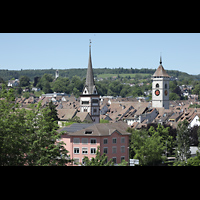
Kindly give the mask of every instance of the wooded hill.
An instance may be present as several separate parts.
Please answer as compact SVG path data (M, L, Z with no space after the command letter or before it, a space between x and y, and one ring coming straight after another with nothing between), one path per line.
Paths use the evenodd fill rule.
M47 69L35 70L31 69L25 70L0 70L0 76L5 80L3 81L7 81L13 78L18 79L22 76L28 76L32 82L34 79L34 77L42 77L45 73L48 74L55 76L55 73L56 69ZM116 68L112 69L108 68L94 68L94 76L97 77L98 75L105 74L119 74L117 75L126 74L139 74L137 73L149 75L149 78L154 73L156 69L150 69L146 68L138 69L129 68L131 69L120 68ZM73 76L78 75L81 79L86 77L87 68L79 68L75 69L60 69L58 74L62 77L68 77L70 80ZM184 72L179 71L175 70L166 70L169 75L175 77L177 77L180 81L184 79L196 80L200 80L200 74L198 75L190 75Z

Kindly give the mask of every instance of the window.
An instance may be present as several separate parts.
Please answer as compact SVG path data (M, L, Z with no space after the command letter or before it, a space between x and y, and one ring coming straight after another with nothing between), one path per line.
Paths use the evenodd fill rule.
M165 84L165 89L167 89L167 84Z
M94 111L95 114L97 111L97 109L92 110Z
M107 154L108 152L108 147L104 147L103 150L103 152Z
M91 151L90 152L91 154L95 154L96 152L96 148L92 148L90 149Z
M157 88L159 88L159 84L157 82L156 87Z
M78 138L74 138L73 141L74 144L79 144L80 143L80 139Z
M112 147L112 153L117 153L117 147Z
M82 101L82 104L89 104L89 101Z
M117 162L117 161L116 157L113 157L112 160L114 163L115 165Z
M103 143L103 144L107 144L108 143L108 139L106 138L104 138Z
M90 139L90 143L92 144L96 144L96 139Z
M92 103L98 103L98 99L92 99Z
M87 130L86 129L85 134L92 134L92 130Z
M74 147L74 154L79 154L79 147Z
M125 138L123 136L121 139L121 143L125 143Z
M79 158L74 158L74 163L75 165L79 165Z
M124 156L121 156L121 162L126 159L125 158Z
M86 138L82 138L82 144L88 144L88 139Z
M113 138L112 141L113 144L116 144L117 142L117 138Z
M83 147L82 150L82 154L87 154L88 152L88 148L87 147Z
M87 108L83 108L85 109L82 111L87 112Z
M124 153L125 151L125 146L121 146L121 153Z

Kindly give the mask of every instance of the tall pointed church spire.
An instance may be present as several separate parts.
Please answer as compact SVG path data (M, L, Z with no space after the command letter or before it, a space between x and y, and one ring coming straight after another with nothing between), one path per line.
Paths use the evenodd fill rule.
M86 82L85 87L87 87L88 93L89 94L94 94L95 85L94 82L94 78L92 66L91 51L91 41L90 39L89 51L89 55L88 66L86 78Z

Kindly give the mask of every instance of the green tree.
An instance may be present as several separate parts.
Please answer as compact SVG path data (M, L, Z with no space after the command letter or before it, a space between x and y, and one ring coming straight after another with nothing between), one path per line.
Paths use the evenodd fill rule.
M85 156L83 160L84 164L85 162L84 166L112 166L115 164L111 161L113 160L111 159L107 162L106 163L107 159L107 155L106 157L105 152L102 156L100 153L100 146L98 146L97 149L96 153L96 157L95 157L90 160L89 159L89 158Z
M42 89L44 93L52 93L53 92L51 88L50 84L46 79L43 83Z
M192 91L193 94L199 95L200 93L199 94L200 90L200 84L196 84L193 90Z
M192 158L187 159L187 162L185 162L185 166L200 166L200 154L197 150L197 155L194 157L190 157Z
M174 147L175 147L175 143L173 138L174 137L170 135L169 132L170 127L166 127L166 128L160 124L159 123L156 129L152 126L148 129L148 132L150 136L156 133L161 137L161 141L163 146L165 146L165 153L170 152L172 152Z
M190 146L190 130L188 129L188 125L189 125L188 121L184 120L183 122L179 122L177 128L177 134L176 141L177 147L175 151L176 155L176 162L180 162L185 161L189 158L191 157Z
M147 131L143 129L139 130L131 129L129 127L128 131L132 133L130 139L129 148L129 152L130 158L139 159L140 166L141 165L159 165L165 158L162 154L165 148L166 148L161 141L162 141L162 137L160 136L159 136L158 132L151 132L152 135L150 136Z
M21 76L19 80L20 81L20 85L21 87L25 87L30 85L30 78L27 76Z
M171 92L169 95L169 100L180 100L180 96L178 94Z
M60 77L59 78L58 77L54 83L53 84L52 89L54 92L65 93L63 92L68 93L72 91L69 91L68 86L70 82L68 78L64 78Z
M11 89L7 91L4 85L0 93L0 97L3 98L0 102L0 166L27 165L37 166L40 165L65 165L71 161L68 155L68 152L65 148L63 142L56 141L61 137L61 133L56 132L57 124L51 116L51 110L47 107L42 109L40 102L37 106L33 105L31 110L20 109L18 105L14 103L15 98L14 95L14 91Z
M54 122L58 123L59 117L58 119L58 114L56 108L56 104L55 106L51 100L48 105L49 110L50 108L50 112L48 116L49 118L50 116L50 119Z
M33 87L37 87L36 86L41 78L42 77L34 77L34 80Z

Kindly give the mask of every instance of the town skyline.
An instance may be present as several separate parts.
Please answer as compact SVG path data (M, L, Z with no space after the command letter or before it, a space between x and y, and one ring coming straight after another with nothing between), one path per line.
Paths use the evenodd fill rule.
M199 65L200 61L198 56L200 52L200 34L196 33L0 33L0 51L1 55L0 68L3 69L13 70L30 69L48 69L52 68L56 69L87 68L87 59L89 39L92 41L92 46L93 68L116 68L120 67L127 68L144 68L157 69L160 52L162 55L164 68L171 70L177 70L196 75L200 74L200 70Z

